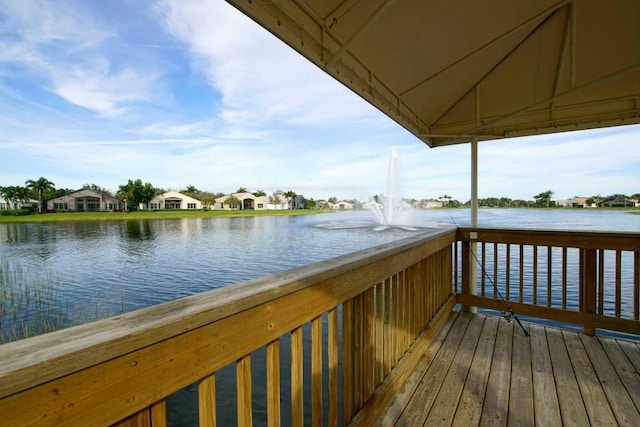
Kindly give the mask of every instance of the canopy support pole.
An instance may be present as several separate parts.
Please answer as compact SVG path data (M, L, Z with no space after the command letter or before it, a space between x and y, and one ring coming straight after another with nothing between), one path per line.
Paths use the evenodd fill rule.
M470 201L471 215L471 226L472 230L478 227L478 137L473 137L471 144L471 197ZM477 238L477 232L473 230L470 234L470 249L471 253L469 259L469 295L477 295L477 243L473 240ZM474 313L477 311L477 307L469 307L469 312Z

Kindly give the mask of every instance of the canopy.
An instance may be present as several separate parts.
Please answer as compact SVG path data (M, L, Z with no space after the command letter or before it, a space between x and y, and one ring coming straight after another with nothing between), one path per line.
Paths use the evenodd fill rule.
M481 140L640 123L640 2L636 0L478 0L228 0L235 6L318 66L382 111L431 147Z

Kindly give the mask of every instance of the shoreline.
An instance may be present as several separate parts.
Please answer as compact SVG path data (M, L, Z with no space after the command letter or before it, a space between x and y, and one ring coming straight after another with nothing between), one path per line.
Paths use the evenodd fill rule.
M195 211L191 210L175 210L120 212L77 212L49 213L25 215L0 216L0 223L64 222L69 221L120 221L150 219L172 219L195 218L237 217L260 216L275 216L308 215L335 212L331 210L314 209L310 210L294 210L240 210L236 211L216 210L199 210Z

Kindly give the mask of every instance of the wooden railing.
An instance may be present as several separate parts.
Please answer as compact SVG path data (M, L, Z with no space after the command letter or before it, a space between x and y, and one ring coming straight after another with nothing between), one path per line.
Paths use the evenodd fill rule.
M640 233L613 233L459 228L458 232L455 257L455 288L459 301L464 307L473 306L505 311L504 299L517 314L582 325L585 333L594 334L597 328L640 335ZM477 263L477 292L470 292L470 263ZM471 249L472 242L476 243L475 256Z
M452 290L452 250L456 235L455 230L414 237L315 264L76 327L0 346L0 411L3 426L111 425L160 426L167 424L167 397L190 385L197 390L199 425L214 426L221 415L216 409L221 401L230 401L229 393L236 395L235 423L250 426L259 406L265 408L258 423L302 425L345 425L371 396L420 333L443 320L456 303ZM230 365L235 367L235 390L216 388L216 376ZM257 350L264 351L265 383L260 385L250 363Z

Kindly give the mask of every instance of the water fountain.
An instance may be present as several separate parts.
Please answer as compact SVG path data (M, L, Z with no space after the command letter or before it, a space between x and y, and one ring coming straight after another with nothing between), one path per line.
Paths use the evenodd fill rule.
M416 230L401 222L403 214L412 208L405 202L402 199L399 187L399 181L398 158L395 148L391 152L388 171L386 194L377 200L371 199L366 205L374 214L379 225L373 229L379 231L392 227L402 228L408 230Z

